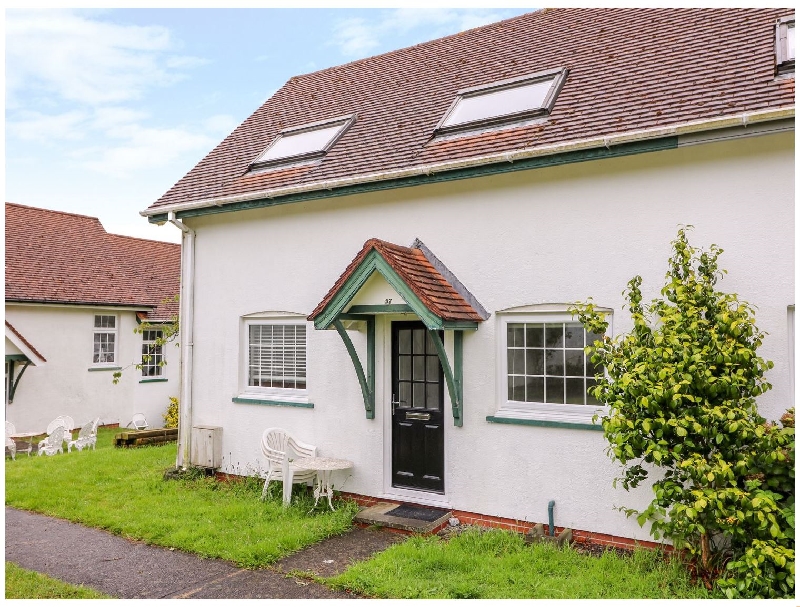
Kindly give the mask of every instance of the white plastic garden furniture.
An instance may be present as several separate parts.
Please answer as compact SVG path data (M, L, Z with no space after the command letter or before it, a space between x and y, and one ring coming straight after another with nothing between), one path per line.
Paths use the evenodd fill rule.
M303 470L295 469L292 463L295 459L316 456L317 450L316 446L304 443L291 436L286 430L279 428L268 428L262 435L261 447L268 464L267 474L262 494L262 499L266 498L269 482L273 480L281 480L283 484L283 502L285 506L289 504L291 499L291 489L293 483L307 483L315 479L316 474L315 470Z
M65 433L65 427L62 425L58 425L53 430L46 438L39 442L38 447L38 456L45 454L49 456L53 455L59 452L63 454L63 445Z
M132 424L136 430L140 430L147 429L149 425L145 417L142 413L136 413L133 417L131 422L128 424L129 428Z
M64 442L69 443L72 439L72 432L75 427L75 423L72 417L67 415L59 417L62 419L65 430Z
M11 422L5 421L5 447L9 449L12 459L15 460L16 450L16 444L11 436L16 433L15 426Z
M71 448L75 446L79 452L85 447L91 447L92 449L96 449L97 432L97 427L99 423L99 417L94 420L85 424L80 430L77 439L68 441L68 452L71 452Z

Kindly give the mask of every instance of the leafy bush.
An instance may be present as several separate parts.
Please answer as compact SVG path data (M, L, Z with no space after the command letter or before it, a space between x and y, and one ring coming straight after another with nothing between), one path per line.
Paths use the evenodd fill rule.
M592 360L605 368L592 392L597 399L609 405L609 414L601 420L612 458L623 464L622 485L626 490L640 485L654 465L663 471L663 477L652 485L655 497L645 510L624 509L642 525L649 521L654 538L669 537L677 548L686 550L709 587L713 579L728 597L792 597L794 585L794 442L793 411L784 417L783 427L767 424L757 411L756 398L771 388L764 375L774 365L756 355L765 335L756 326L753 308L733 294L716 291L715 284L722 273L716 261L723 250L712 244L709 252L689 246L684 229L679 229L661 298L642 304L641 277L633 277L625 292L633 323L632 332L612 340L607 337L586 348ZM590 301L572 308L588 330L603 335L608 324Z
M178 428L179 412L179 399L176 397L169 397L169 404L166 413L162 415L164 422L164 428Z

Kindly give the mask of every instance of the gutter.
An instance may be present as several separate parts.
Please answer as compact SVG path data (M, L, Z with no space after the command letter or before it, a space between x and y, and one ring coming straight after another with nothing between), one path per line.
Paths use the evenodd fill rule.
M505 162L512 163L516 161L571 152L610 147L623 144L690 135L707 131L751 126L756 124L794 118L795 110L793 106L745 113L729 116L692 121L669 126L629 131L612 135L591 138L508 152L495 153L471 158L353 176L253 192L244 194L205 199L189 202L170 204L141 211L140 215L146 217L248 201L278 198L294 194L323 190L331 190L348 186L426 175Z
M190 463L190 456L192 417L193 336L195 240L195 232L175 217L175 211L170 211L167 220L182 231L181 256L181 269L179 322L181 361L181 374L178 431L178 450L175 469L185 469Z

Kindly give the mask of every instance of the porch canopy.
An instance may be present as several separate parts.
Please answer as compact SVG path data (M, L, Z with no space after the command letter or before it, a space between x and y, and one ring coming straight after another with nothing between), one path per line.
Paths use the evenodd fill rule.
M9 322L5 320L5 338L6 386L6 404L12 403L19 382L27 367L31 365L35 366L44 364L46 360ZM22 364L18 372L16 366Z
M308 317L317 329L335 328L342 339L352 360L361 386L367 419L375 419L375 314L413 313L424 323L435 346L443 371L453 409L454 425L462 426L463 396L463 330L477 330L479 323L487 319L489 314L466 288L420 240L416 239L409 248L377 239L369 239L323 299ZM385 298L382 303L358 303L358 295L376 272L405 303L394 303L393 298ZM352 342L345 329L344 322L362 322L366 324L367 338L366 374ZM454 333L453 365L451 365L438 332L451 329Z

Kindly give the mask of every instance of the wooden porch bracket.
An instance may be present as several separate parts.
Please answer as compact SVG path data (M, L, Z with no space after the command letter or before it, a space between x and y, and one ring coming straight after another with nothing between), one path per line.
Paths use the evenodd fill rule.
M433 341L441 364L447 385L453 411L454 425L458 427L463 427L463 330L454 330L454 346L453 369L451 367L446 354L443 343L436 330L427 329L429 334Z
M366 322L367 336L367 371L365 376L363 367L355 348L341 321L339 316L332 323L344 343L353 364L361 388L367 419L375 419L375 321L374 316L360 316L356 318L354 314L349 319L356 320L362 320Z

